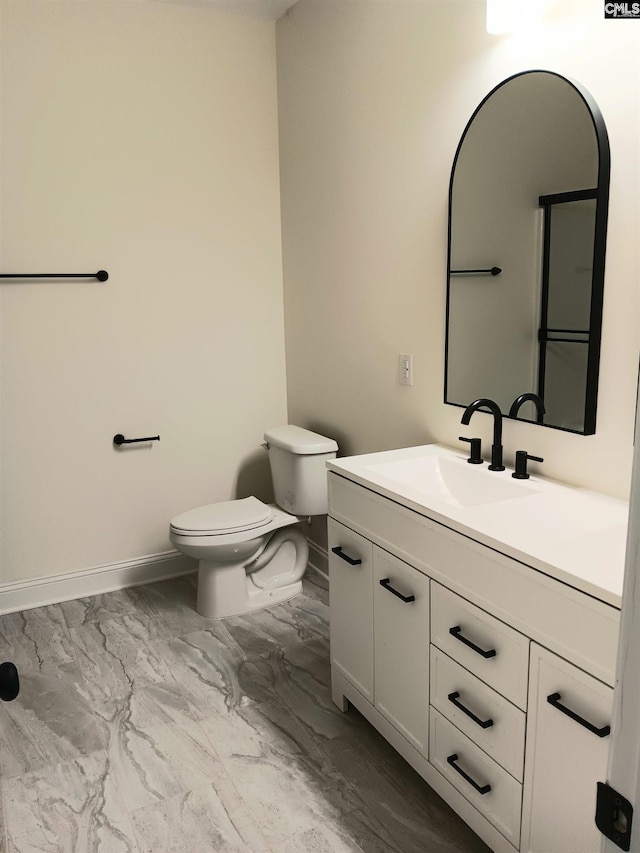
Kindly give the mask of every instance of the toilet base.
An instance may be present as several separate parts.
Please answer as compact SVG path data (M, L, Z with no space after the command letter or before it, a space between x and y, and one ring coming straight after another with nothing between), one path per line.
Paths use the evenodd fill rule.
M222 569L216 563L213 571L210 565L201 562L198 573L197 610L200 615L210 618L225 618L254 612L290 600L301 592L303 582L299 581L272 590L261 589L252 584L250 578L246 576L243 566L228 566ZM236 594L229 594L232 590Z
M200 615L210 618L223 618L251 613L292 599L302 591L302 577L306 568L308 557L308 546L306 538L300 530L288 528L275 533L259 557L252 562L228 563L224 564L200 560L198 573L197 610Z

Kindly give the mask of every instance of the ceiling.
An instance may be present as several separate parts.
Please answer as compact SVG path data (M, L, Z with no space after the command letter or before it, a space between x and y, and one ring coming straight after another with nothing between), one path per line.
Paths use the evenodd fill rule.
M218 11L239 16L274 21L281 17L298 0L161 0L161 2L177 3L185 5L208 7Z

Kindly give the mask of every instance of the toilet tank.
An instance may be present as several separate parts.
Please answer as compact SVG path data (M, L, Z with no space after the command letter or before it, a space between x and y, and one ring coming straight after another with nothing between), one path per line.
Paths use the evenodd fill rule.
M301 516L309 516L326 514L328 510L327 479L326 461L336 457L338 446L334 440L294 425L287 425L267 430L264 436L269 456L275 501L278 506L291 514Z

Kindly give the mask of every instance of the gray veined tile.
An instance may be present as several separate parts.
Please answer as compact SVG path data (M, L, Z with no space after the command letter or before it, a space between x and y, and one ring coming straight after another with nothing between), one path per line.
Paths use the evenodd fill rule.
M153 616L162 626L164 635L168 640L201 630L211 629L214 620L200 615L196 610L197 590L192 581L192 575L186 575L169 580L130 589L129 593L143 611Z
M278 853L354 853L364 851L368 853L403 853L386 832L378 827L370 814L363 810L357 810L342 815L339 821L329 824L320 824L304 832L283 840ZM424 847L423 853L436 853L432 848Z
M172 754L181 754L189 766L188 754L196 758L196 766L203 764L207 767L216 763L216 756L204 734L198 729L191 711L191 707L178 683L168 682L139 688L127 696L111 702L105 715L103 733L113 773L130 792L127 802L130 808L134 802L139 806L187 789L193 781L193 776L187 775L186 781L181 782L170 766ZM196 781L202 781L201 776L196 776Z
M351 789L326 755L309 736L307 731L284 704L278 700L239 708L225 715L215 715L200 723L216 751L234 779L248 767L252 767L258 772L263 772L264 768L276 769L284 776L293 774L308 781L312 789L324 792L323 796L342 812L355 808L359 804Z
M321 824L339 821L342 815L362 805L348 784L282 702L274 701L239 708L226 714L203 720L201 724L269 843L276 850L280 850L282 842L292 834L304 832Z
M248 656L264 655L278 649L300 644L302 642L318 638L318 631L310 628L302 611L289 606L289 602L263 610L225 619L223 623L235 641ZM300 594L292 602L304 597Z
M203 742L196 752L205 752L204 762L216 762L209 742L197 729L190 705L183 695L182 688L174 681L139 688L128 695L105 704L99 713L103 723L102 732L110 762L112 777L128 792L127 803L129 808L138 807L161 799L188 788L192 777L181 783L171 766L171 757L176 741L186 757L194 748L193 743Z
M230 788L237 801L238 795L229 782L227 773L217 756L209 740L197 724L191 724L180 729L172 726L166 726L140 736L139 732L130 732L125 738L109 741L108 753L111 770L111 784L116 785L130 811L160 803L176 795L217 781L225 789Z
M0 740L1 770L5 778L21 775L27 772L81 756L87 756L103 748L99 723L84 693L84 682L76 664L67 664L56 670L49 670L45 673L21 673L21 694L13 701L0 707Z
M141 686L127 695L115 698L96 708L96 714L104 724L103 731L108 739L116 738L120 740L134 737L151 738L154 732L166 726L172 726L179 729L195 723L193 708L183 687L176 681L170 680Z
M352 791L335 772L323 775L304 753L286 755L273 749L266 749L261 756L236 754L222 758L223 762L247 805L253 814L268 844L275 850L280 850L284 841L293 835L300 834L320 825L339 823L342 815L356 808L359 804Z
M167 664L174 679L181 684L197 718L202 719L213 713L220 714L255 701L264 701L273 697L269 673L264 674L252 659L248 659L238 646L232 641L221 622L216 622L209 630L196 632L166 643L163 650Z
M137 810L131 816L135 829L141 853L177 853L213 851L217 853L260 853L269 851L266 844L244 809L237 807L230 807L224 794L217 790L213 783L172 797L159 804Z
M234 756L240 756L269 759L274 755L283 756L285 760L302 753L316 752L316 761L322 761L314 743L310 742L306 732L284 704L276 700L245 706L224 714L213 714L209 718L200 721L200 725L209 738L215 751L222 759Z
M0 853L4 853L7 849L6 828L5 808L4 799L4 795L2 775L0 767Z
M321 740L346 735L354 725L353 719L343 713L331 700L330 684L329 646L327 641L318 639L274 652L266 658L255 662L256 667L261 671L263 680L271 682L273 691L291 710L295 716L308 730L310 735Z
M99 753L51 766L5 781L5 794L9 840L12 853L115 853L136 853L137 849L131 825L127 817L122 801L115 791L108 791L108 765L105 752Z
M328 601L326 602L315 594L308 595L304 592L281 605L290 612L296 624L303 627L305 631L313 637L329 638L329 608Z
M308 569L303 579L303 593L309 597L316 598L325 604L329 606L329 579L316 571Z
M152 615L143 611L138 605L129 588L89 597L63 602L59 605L70 628L78 627L83 625L121 619L123 617L134 617L141 621L146 621Z
M97 708L109 701L129 694L135 687L155 682L170 680L170 675L160 649L162 642L153 622L133 620L130 616L124 616L117 620L113 619L105 622L90 622L69 630L76 649L78 663L84 676L88 692Z
M216 849L262 853L344 853L362 850L372 853L457 853L487 850L357 712L342 713L331 701L326 589L305 577L303 594L270 610L228 620L209 620L196 614L193 576L42 609L0 621L0 643L23 650L22 693L13 703L0 703L0 792L4 775L10 853L135 851L207 853Z
M324 742L322 747L365 805L365 810L371 813L370 824L382 838L386 834L393 839L402 853L422 853L427 850L437 853L488 853L488 849L419 775L397 754L391 748L375 731L372 736L355 739L346 737Z
M21 672L42 672L75 661L75 652L60 604L47 606L0 616L0 660L12 660Z

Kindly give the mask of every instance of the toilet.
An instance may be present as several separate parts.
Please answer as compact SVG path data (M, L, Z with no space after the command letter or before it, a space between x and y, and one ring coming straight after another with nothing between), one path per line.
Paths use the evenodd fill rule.
M338 448L336 441L292 424L265 431L265 446L268 452L276 504L266 504L254 497L205 505L179 514L170 521L170 540L178 551L199 561L198 574L197 611L205 617L220 618L248 613L291 599L300 592L308 558L308 542L298 523L302 517L326 514L328 507L325 461L335 458Z

